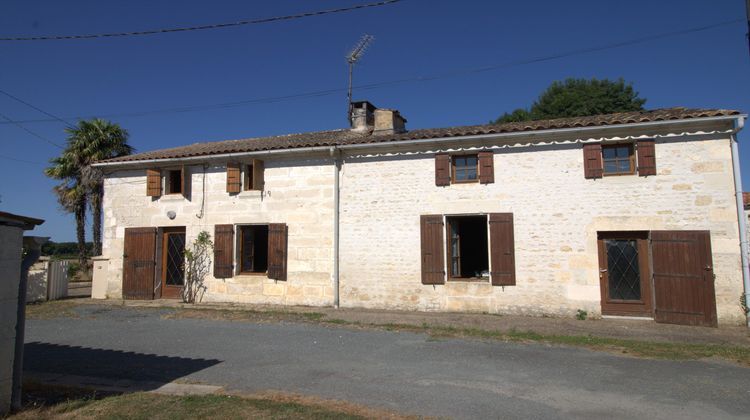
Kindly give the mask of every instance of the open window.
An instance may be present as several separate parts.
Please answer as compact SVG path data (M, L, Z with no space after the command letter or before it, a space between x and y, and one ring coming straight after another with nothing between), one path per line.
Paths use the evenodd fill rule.
M253 190L262 191L264 184L264 163L262 160L254 159L251 162L244 165L244 175L243 190L248 191Z
M268 247L269 225L247 225L239 227L239 270L241 274L258 274L265 273L268 269Z
M166 174L167 194L182 194L183 190L183 178L181 170L177 169L178 170L168 170Z
M488 228L487 215L477 215L475 216L452 216L446 217L448 246L447 253L449 268L449 279L489 279Z

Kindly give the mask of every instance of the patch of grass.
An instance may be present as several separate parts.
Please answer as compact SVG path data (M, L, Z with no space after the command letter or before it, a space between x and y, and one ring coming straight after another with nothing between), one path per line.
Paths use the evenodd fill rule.
M77 318L78 316L73 309L79 304L68 300L58 300L54 301L50 301L34 303L27 303L26 308L26 319L51 319L61 317L66 317Z
M8 418L21 420L30 419L96 419L101 418L154 419L209 418L236 419L254 418L269 419L360 419L364 417L355 412L338 407L329 408L321 404L306 403L268 398L247 398L227 395L173 396L139 392L130 394L107 396L103 398L96 398L82 392L90 393L93 391L70 391L70 398L63 401L55 401L42 406L27 405L26 409Z

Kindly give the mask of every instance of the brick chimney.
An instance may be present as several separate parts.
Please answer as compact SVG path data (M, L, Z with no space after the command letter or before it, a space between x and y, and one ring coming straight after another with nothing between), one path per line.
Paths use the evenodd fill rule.
M405 124L407 120L401 116L399 111L390 109L380 109L376 107L368 101L358 101L352 103L351 128L354 131L370 131L374 134L391 134L406 132Z

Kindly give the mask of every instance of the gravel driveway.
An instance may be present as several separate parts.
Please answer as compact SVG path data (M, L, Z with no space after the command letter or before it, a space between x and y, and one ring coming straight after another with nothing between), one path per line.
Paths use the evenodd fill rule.
M645 418L703 419L746 418L750 410L750 369L722 362L645 360L574 348L475 340L433 339L423 334L351 329L306 324L233 322L199 319L164 319L171 309L137 308L85 305L76 308L77 316L27 321L25 367L28 372L50 373L162 382L185 381L226 386L226 390L255 392L277 390L352 402L407 414L460 418Z

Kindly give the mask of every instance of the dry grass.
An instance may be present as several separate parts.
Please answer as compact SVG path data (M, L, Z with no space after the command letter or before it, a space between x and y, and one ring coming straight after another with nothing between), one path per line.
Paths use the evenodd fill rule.
M77 318L77 315L73 309L80 304L74 301L68 300L55 300L57 301L52 301L33 303L28 303L26 306L26 319L51 319L59 317L66 317Z
M175 396L141 392L129 394L113 395L105 395L88 390L32 384L26 386L28 395L27 404L24 410L9 417L17 420L35 419L95 419L102 418L125 419L168 419L201 418L242 419L248 418L261 419L352 419L375 418L403 418L392 413L377 411L342 402L320 400L312 398L280 394L261 394L253 396L227 395Z

